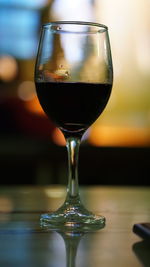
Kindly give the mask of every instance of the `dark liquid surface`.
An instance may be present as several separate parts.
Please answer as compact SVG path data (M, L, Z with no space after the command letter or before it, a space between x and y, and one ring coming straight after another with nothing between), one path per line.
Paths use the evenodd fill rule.
M51 82L40 82L36 84L37 96L44 111L53 122L63 131L66 136L75 135L80 135L97 119L104 109L107 103L110 96L112 84L79 83Z

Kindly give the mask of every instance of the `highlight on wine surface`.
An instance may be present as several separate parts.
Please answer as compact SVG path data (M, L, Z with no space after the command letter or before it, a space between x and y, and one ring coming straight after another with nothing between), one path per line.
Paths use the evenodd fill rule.
M88 226L96 225L103 226L105 222L105 218L101 215L95 215L91 212L87 211L81 202L79 193L77 163L78 165L78 152L82 136L85 132L95 121L103 111L108 101L111 94L113 79L113 71L110 45L107 26L98 23L65 21L66 22L54 22L43 25L41 33L36 63L35 70L35 84L39 101L44 111L48 116L64 134L66 141L68 153L68 181L67 194L65 202L56 212L42 215L41 220L42 224L69 227L76 227L77 225Z

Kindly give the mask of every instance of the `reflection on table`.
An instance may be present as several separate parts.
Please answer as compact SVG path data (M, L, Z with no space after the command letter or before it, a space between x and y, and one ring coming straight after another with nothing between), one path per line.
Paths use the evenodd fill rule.
M134 223L150 221L149 203L150 203L150 187L107 187L103 186L81 187L81 196L84 204L91 210L95 212L100 213L106 217L106 224L105 228L89 233L78 232L74 233L72 231L64 233L41 228L39 220L40 214L58 208L64 200L66 192L64 187L56 186L42 187L20 186L16 187L1 187L0 192L0 265L3 266L55 266L59 267L66 266L70 267L77 266L87 267L110 266L122 266L141 267L142 255L146 261L146 264L150 264L150 258L147 253L148 248L142 245L142 249L135 244L142 240L131 231Z

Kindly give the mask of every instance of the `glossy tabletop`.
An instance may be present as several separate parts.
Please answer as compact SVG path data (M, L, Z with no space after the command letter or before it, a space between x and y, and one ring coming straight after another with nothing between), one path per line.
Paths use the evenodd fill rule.
M101 267L114 267L129 267L150 266L150 248L149 244L133 233L132 228L135 223L146 222L150 222L150 187L102 187L98 186L90 187L81 187L80 192L83 203L91 210L95 212L100 213L106 217L106 225L103 229L89 233L76 233L70 232L62 233L41 228L39 219L41 213L54 210L62 204L64 200L66 192L64 187L58 186L37 187L26 186L18 187L1 187L0 192L0 266L40 266L61 267L65 266L70 267Z

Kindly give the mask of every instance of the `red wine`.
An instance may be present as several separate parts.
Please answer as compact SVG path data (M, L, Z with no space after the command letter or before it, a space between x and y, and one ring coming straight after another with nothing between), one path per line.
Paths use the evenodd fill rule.
M112 84L108 84L85 83L79 82L75 83L63 82L37 82L36 85L37 95L41 105L44 111L48 116L63 132L67 137L72 135L77 136L84 133L87 128L97 119L104 109L108 101L111 91Z

